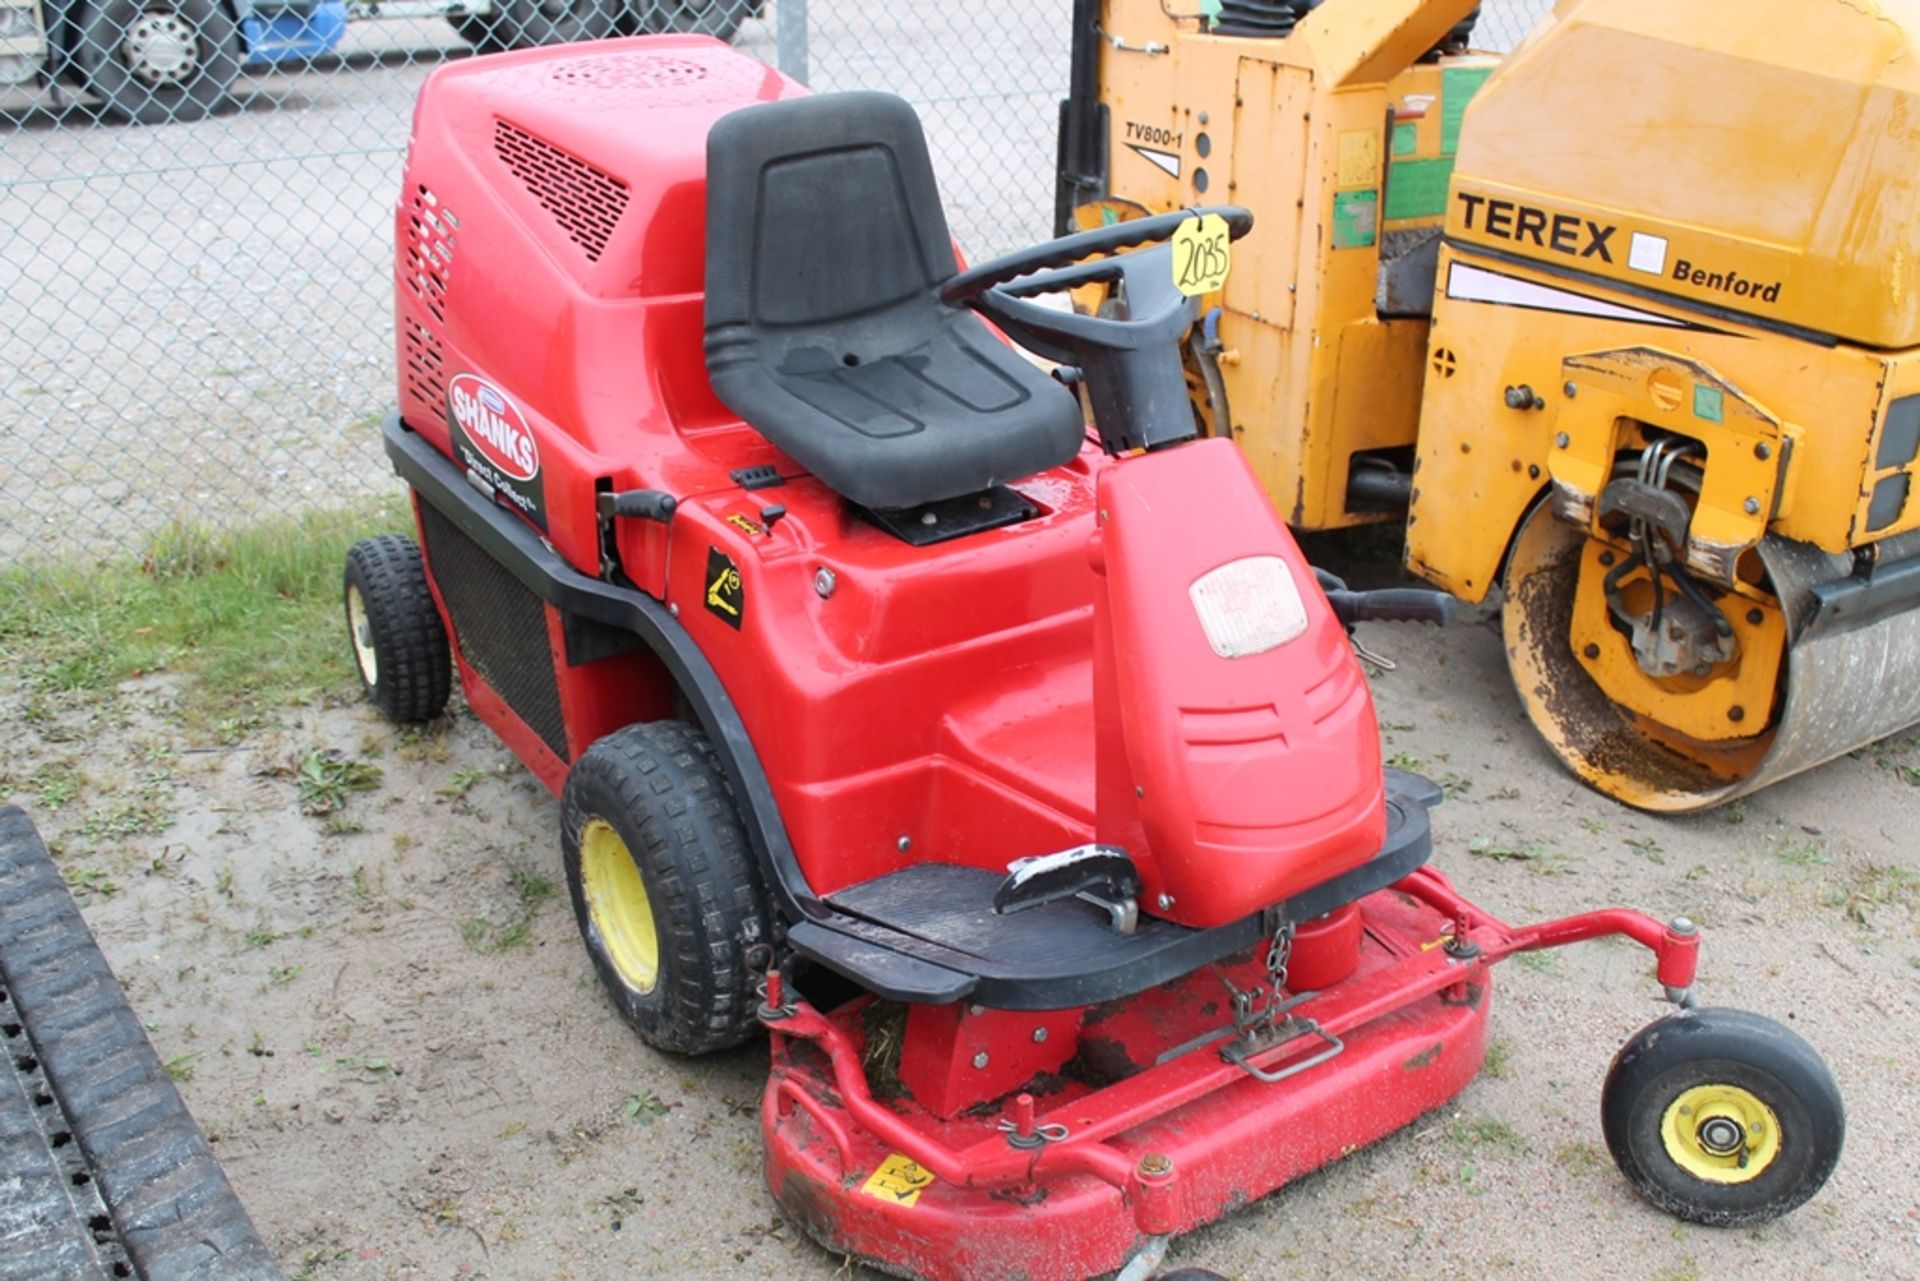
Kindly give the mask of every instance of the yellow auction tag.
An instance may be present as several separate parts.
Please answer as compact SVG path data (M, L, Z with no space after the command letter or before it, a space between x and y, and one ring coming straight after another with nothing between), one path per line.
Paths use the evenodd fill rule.
M1174 284L1187 296L1197 296L1220 290L1226 281L1230 266L1230 232L1225 219L1217 214L1187 217L1177 228L1172 238Z
M895 1153L888 1156L865 1182L861 1190L869 1195L908 1206L913 1205L925 1189L936 1181L936 1176L902 1154Z

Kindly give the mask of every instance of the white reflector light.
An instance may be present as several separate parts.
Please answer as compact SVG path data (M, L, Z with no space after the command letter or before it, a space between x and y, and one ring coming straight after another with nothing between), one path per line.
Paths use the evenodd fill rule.
M1210 571L1192 583L1189 594L1211 647L1219 655L1229 659L1265 653L1301 635L1308 621L1301 595L1287 563L1279 557L1258 556L1240 559Z

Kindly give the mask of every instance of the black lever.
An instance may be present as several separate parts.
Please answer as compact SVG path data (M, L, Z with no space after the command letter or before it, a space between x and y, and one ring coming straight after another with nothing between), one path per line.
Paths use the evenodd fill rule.
M663 523L669 522L677 507L677 501L673 496L662 491L646 489L635 489L616 493L601 493L598 498L598 509L600 514L657 521Z

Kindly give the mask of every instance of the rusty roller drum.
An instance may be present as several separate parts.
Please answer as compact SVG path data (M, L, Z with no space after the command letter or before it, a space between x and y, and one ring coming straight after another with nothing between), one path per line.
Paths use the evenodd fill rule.
M1597 557L1605 545L1582 529L1560 522L1544 502L1533 509L1516 536L1508 563L1503 628L1511 675L1532 722L1564 764L1588 784L1638 809L1674 813L1703 810L1750 793L1920 722L1920 622L1908 611L1855 625L1837 615L1822 617L1816 589L1852 575L1853 559L1770 535L1755 550L1771 595L1739 598L1744 645L1739 657L1700 680L1666 682L1595 659L1592 651L1610 646L1603 604L1595 620ZM1719 698L1752 662L1765 695L1726 707L1724 729L1707 737L1663 722L1652 703L1675 709ZM1920 532L1886 540L1879 547L1886 563L1920 553Z

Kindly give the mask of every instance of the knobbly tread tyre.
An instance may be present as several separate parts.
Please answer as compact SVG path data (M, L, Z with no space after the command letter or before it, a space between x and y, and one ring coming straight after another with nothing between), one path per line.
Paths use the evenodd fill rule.
M566 14L555 15L539 0L494 0L494 13L485 16L461 15L464 21L455 23L455 30L479 52L492 52L603 39L617 34L622 8L621 0L575 0Z
M1766 1223L1796 1208L1820 1190L1836 1167L1844 1144L1845 1116L1839 1088L1818 1052L1785 1025L1748 1012L1722 1007L1675 1012L1643 1028L1622 1047L1609 1069L1601 1097L1602 1126L1611 1154L1624 1175L1649 1202L1681 1219L1708 1226L1739 1227ZM1709 1082L1736 1084L1760 1097L1779 1118L1781 1150L1773 1166L1747 1184L1716 1184L1694 1177L1674 1163L1660 1136L1659 1124L1669 1103L1688 1087Z
M378 679L370 683L361 671L361 684L368 698L387 720L401 724L428 721L443 712L451 694L451 659L447 635L430 590L420 549L410 537L388 534L360 541L348 553L343 583L343 610L350 591L357 587L365 604L378 666Z
M573 765L562 795L563 852L570 895L584 942L607 993L645 1042L665 1052L694 1055L732 1047L748 1039L757 1028L756 980L747 963L748 949L771 938L766 898L753 853L711 746L700 729L678 720L633 724L597 740ZM627 985L600 944L590 919L580 866L580 831L594 816L606 820L622 838L638 866L650 900L660 945L659 975L651 991L643 993Z
M7 1074L0 1082L0 1169L23 1176L17 1188L0 1181L0 1280L137 1277L149 1281L268 1281L281 1276L140 1026L28 817L17 807L0 805L0 1034L4 1039Z

